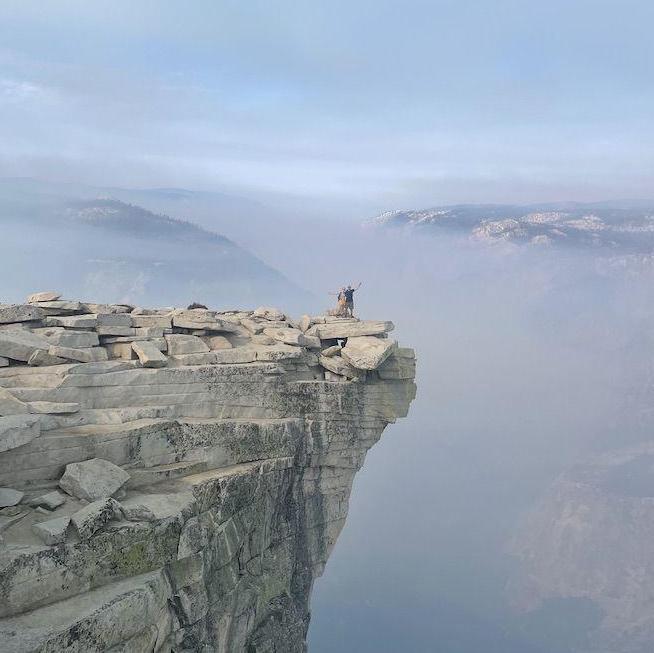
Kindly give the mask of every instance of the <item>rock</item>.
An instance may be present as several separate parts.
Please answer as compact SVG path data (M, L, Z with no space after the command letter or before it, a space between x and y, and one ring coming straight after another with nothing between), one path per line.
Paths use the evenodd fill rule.
M331 382L347 382L347 377L332 372L328 370L324 370L324 376L325 380Z
M350 337L341 352L341 356L355 368L367 370L373 370L378 368L397 348L397 342L385 339L377 338L373 336L360 336L358 337Z
M81 540L87 539L90 537L112 519L119 518L121 513L119 502L114 499L108 497L94 501L73 514L70 519Z
M51 345L47 352L51 356L84 363L99 362L108 360L107 350L102 347L80 348L63 347L56 345Z
M18 399L7 389L0 387L0 416L26 414L30 412L27 404Z
M52 355L46 351L38 349L32 354L27 361L29 366L39 367L43 367L68 363L69 361L60 357Z
M14 331L4 331L0 332L0 355L10 359L27 362L33 353L38 350L48 350L50 346L49 342L45 339L26 330L16 330Z
M411 379L415 378L416 368L415 353L413 349L405 348L398 348L388 359L381 364L377 370L381 379L396 380Z
M192 493L188 492L165 494L147 494L131 497L121 503L121 509L125 518L130 521L156 521L172 517L184 512L190 515L195 500Z
M24 511L13 514L9 516L0 516L0 533L7 531L10 527L17 523L26 517L29 513L28 511Z
M133 327L133 317L128 313L105 313L97 315L97 327Z
M0 367L5 367L9 366L9 361L8 359L4 357L0 357Z
M130 326L97 326L96 329L96 333L100 336L123 336L123 337L136 335L135 329Z
M199 353L205 353L210 351L208 346L200 337L191 335L179 334L169 334L164 336L167 344L167 351L169 355L175 355Z
M102 498L111 496L126 483L130 476L126 471L106 460L96 458L81 462L68 464L63 475L59 481L59 486L67 493L80 499L84 499L88 501L95 501Z
M61 294L55 292L51 292L45 291L31 294L27 298L27 303L55 301L61 298Z
M95 363L83 363L69 367L67 370L67 375L82 374L92 374L92 375L109 373L134 369L135 365L140 365L135 361L119 361L103 361Z
M337 338L345 338L383 334L392 331L394 327L393 323L389 321L356 321L338 320L340 321L327 324L321 324L315 325L309 329L309 335L317 335L321 340Z
M300 319L300 320L298 324L298 328L304 333L305 332L310 328L311 324L311 317L308 315L303 315Z
M253 316L257 318L262 318L271 321L284 321L286 318L285 314L276 308L270 307L262 307L264 306L258 308L253 312Z
M285 344L299 346L305 346L308 342L306 337L299 329L287 328L264 328L263 333L275 339L276 340Z
M252 334L256 335L261 334L266 327L269 326L266 322L249 318L245 318L241 320L241 325L248 331Z
M176 311L172 317L172 325L175 327L194 330L204 330L212 332L216 331L221 332L238 332L238 326L232 322L216 317L214 312L198 309Z
M85 306L79 302L69 301L45 301L43 302L34 303L33 305L43 310L46 316L70 315L77 313L89 313Z
M59 326L67 328L82 329L94 329L97 325L97 315L93 314L89 314L85 315L63 316L50 316L45 319L46 326Z
M38 332L53 345L57 345L65 347L78 348L98 347L99 343L99 339L97 333L91 332L67 330L61 327L49 327Z
M357 378L362 375L362 372L356 369L339 356L326 357L322 354L319 358L320 365L331 372L345 377L351 379Z
M27 505L34 507L42 506L50 510L54 510L64 504L66 500L65 496L56 490L27 500Z
M328 347L321 351L321 355L327 357L331 357L340 354L341 350L342 349L340 345L335 345Z
M0 487L0 508L10 507L18 505L24 496L24 492L10 488L4 487Z
M28 304L24 305L0 305L0 323L13 323L31 321L42 320L45 316L45 312L41 309L31 305Z
M81 406L77 403L71 402L60 402L38 401L29 402L29 411L34 414L71 414L79 412Z
M168 361L165 355L163 355L156 345L148 341L140 341L138 342L133 342L131 346L143 366L147 368L158 368L167 366Z
M260 334L252 335L250 339L253 344L266 345L274 345L277 341L273 338L271 336L265 335L262 333Z
M31 415L9 415L0 417L0 452L11 450L26 444L39 437L41 433L40 420L37 416Z
M169 315L134 315L132 312L132 323L134 327L147 327L172 328L172 317Z
M210 336L202 336L201 338L211 351L226 349L231 349L233 346L227 338L223 336L219 335L214 335Z
M168 360L170 365L174 367L181 366L213 365L217 364L217 355L222 352L208 352L195 353L187 354L169 355Z
M65 542L67 532L70 524L71 518L67 516L57 518L33 524L32 527L33 532L40 538L43 543L51 546Z

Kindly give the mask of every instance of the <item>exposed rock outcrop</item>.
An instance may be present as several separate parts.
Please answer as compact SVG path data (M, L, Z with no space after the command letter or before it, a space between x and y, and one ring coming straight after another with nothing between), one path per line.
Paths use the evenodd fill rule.
M405 415L414 396L415 355L386 338L393 323L304 316L300 330L281 310L265 307L256 311L162 310L66 301L54 293L32 295L26 306L0 307L5 320L0 329L0 352L9 362L0 371L0 486L24 495L18 504L0 509L0 592L0 650L17 653L67 651L181 651L224 652L303 651L309 618L309 599L313 580L321 573L346 518L352 480L387 423Z

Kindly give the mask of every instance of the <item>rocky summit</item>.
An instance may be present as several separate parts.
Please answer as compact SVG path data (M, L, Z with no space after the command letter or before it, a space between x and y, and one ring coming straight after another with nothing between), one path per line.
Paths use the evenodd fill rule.
M405 415L415 394L415 354L391 340L392 322L306 315L296 322L277 308L262 307L254 311L156 308L71 301L49 291L32 294L24 305L0 305L0 652L177 651L225 652L305 651L312 583L323 569L346 518L352 481L366 454L388 424Z

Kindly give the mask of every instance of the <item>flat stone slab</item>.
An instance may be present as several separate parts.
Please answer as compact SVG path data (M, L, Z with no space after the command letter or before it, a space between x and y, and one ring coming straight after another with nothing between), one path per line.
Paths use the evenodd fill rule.
M40 350L48 351L50 344L45 338L23 329L18 330L4 331L0 331L0 356L19 361L27 362L35 351Z
M27 297L27 303L41 302L54 301L60 299L61 295L60 293L49 291L44 291L31 294Z
M133 342L131 346L133 350L136 354L143 367L150 368L159 368L167 366L168 361L167 357L163 354L155 344L149 341L141 341L137 342Z
M68 464L64 473L59 482L59 486L67 493L78 498L93 501L110 496L118 490L129 480L130 476L126 471L106 460L97 458L86 461Z
M339 356L334 356L328 357L321 355L319 358L319 362L321 366L332 373L352 379L357 378L363 373L352 366L349 363Z
M201 353L205 353L210 351L209 347L200 337L191 335L179 334L170 334L165 336L167 347L167 351L169 355L179 355Z
M34 507L43 507L49 510L54 510L64 504L66 500L66 496L56 490L33 498L27 501L27 505Z
M88 331L77 331L67 330L62 327L50 327L39 331L39 335L41 335L45 338L53 345L58 345L63 347L78 348L86 348L99 346L99 338L97 333Z
M52 344L48 350L48 355L78 362L88 363L99 362L108 360L107 350L102 347L79 348L65 347Z
M32 527L33 532L40 538L43 543L50 546L62 543L65 541L71 518L67 516L57 518L33 524Z
M316 335L322 340L340 338L347 338L360 336L379 335L392 331L395 325L389 321L340 321L326 324L318 324L311 327L307 333L310 335Z
M120 504L114 499L108 497L94 501L73 514L70 519L80 539L87 539L90 537L112 519L120 517Z
M83 329L94 329L97 325L97 314L88 314L86 315L64 316L48 316L45 321L46 326L61 326L66 328Z
M189 492L178 492L167 494L148 494L138 495L121 502L121 509L126 519L130 521L155 521L175 516L183 512L190 512L195 500L193 494Z
M14 323L40 320L46 317L45 312L40 308L27 304L23 305L19 304L17 305L0 305L0 324L7 323Z
M0 452L11 450L26 444L39 437L41 433L40 420L38 416L32 415L9 415L0 417Z
M0 508L10 507L18 505L24 496L24 492L10 488L4 487L0 487Z
M34 414L71 414L79 412L80 408L79 403L71 402L60 402L38 401L29 402L29 411Z
M17 415L30 413L28 405L15 397L10 391L4 388L0 387L0 416Z
M397 342L372 336L360 336L358 337L350 337L341 352L341 356L355 368L367 370L376 370L397 348Z
M52 355L46 351L39 349L32 354L27 361L29 366L36 367L44 367L69 363L69 361L60 357Z

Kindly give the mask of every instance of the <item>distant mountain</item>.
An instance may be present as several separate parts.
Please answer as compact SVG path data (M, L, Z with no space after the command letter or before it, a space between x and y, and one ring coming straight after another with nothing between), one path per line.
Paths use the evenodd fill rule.
M619 201L591 203L556 203L537 205L460 205L436 207L422 210L402 210L386 212L368 221L368 225L390 228L407 228L430 232L447 231L464 235L474 240L489 243L509 243L542 246L564 246L606 248L620 252L651 252L654 248L654 201Z
M70 296L101 296L103 301L184 305L196 301L218 308L276 303L293 312L308 300L309 294L229 238L187 221L176 219L109 196L109 189L100 189L101 197L92 197L93 193L88 187L43 184L32 180L0 180L0 227L2 231L0 266L0 301L16 301L35 289L53 289ZM174 191L152 191L168 196Z

